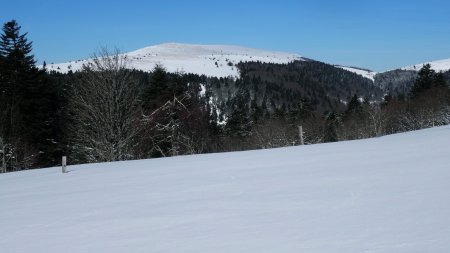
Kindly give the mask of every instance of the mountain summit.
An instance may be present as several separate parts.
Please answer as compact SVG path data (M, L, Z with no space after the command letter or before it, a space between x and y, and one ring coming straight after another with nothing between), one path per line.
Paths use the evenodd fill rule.
M159 63L170 72L180 72L219 77L233 76L238 77L239 73L235 65L240 62L254 62L258 61L268 63L288 63L297 60L305 60L299 55L294 53L290 53L271 51L228 45L201 45L173 43L167 43L139 49L125 54L129 59L131 67L145 71L150 71ZM71 70L75 71L80 69L88 60L78 60L65 63L53 64L48 64L47 69L65 73Z

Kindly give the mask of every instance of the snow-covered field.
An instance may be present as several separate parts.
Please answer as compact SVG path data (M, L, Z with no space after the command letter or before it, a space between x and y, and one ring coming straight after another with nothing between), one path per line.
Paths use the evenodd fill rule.
M45 253L78 252L88 253L107 252L233 253L266 252L375 253L450 252L450 126L436 128L366 140L255 151L176 157L172 158L71 166L68 174L62 174L59 167L13 173L0 174L0 253L39 252Z
M297 60L304 60L301 56L297 54L278 52L226 45L201 45L173 43L167 43L158 45L147 47L125 54L129 58L130 67L145 71L151 71L158 64L162 65L169 72L180 72L219 77L229 77L227 76L239 77L238 70L235 65L240 62L250 62L257 61L269 63L288 63ZM53 64L48 64L46 69L66 73L70 70L75 71L81 69L82 65L87 63L87 60L79 60L65 63Z

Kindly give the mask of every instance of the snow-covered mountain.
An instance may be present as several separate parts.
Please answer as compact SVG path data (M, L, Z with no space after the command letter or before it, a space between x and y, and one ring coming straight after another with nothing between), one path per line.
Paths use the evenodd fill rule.
M450 183L448 146L450 142L450 126L436 128L364 140L254 151L189 156L135 161L68 166L69 173L61 174L61 167L0 174L0 251L6 253L39 252L54 253L67 252L80 253L109 252L156 252L187 253L210 252L218 253L241 252L308 252L313 253L332 252L341 253L356 252L399 253L422 252L445 253L450 249Z
M258 61L268 63L288 63L297 60L303 61L307 59L295 53L291 53L271 51L228 45L203 45L172 43L163 44L151 46L136 50L125 54L129 60L130 67L145 71L151 71L157 64L161 64L168 72L177 72L192 73L202 75L218 77L239 77L239 71L235 65L240 62L253 62ZM88 59L84 60L78 60L64 63L48 64L46 69L66 73L70 70L75 71L81 69L82 65L88 62ZM333 66L357 74L374 82L376 76L380 74L386 76L389 71L383 72L376 72L362 68L337 65ZM428 62L435 71L445 71L450 70L450 59ZM425 63L402 67L401 70L405 70L418 71Z
M427 62L419 64L407 66L400 69L405 70L419 71L425 64L430 64L431 68L436 71L438 72L442 71L446 71L450 70L450 59L443 59L445 60L440 60Z
M144 48L131 52L125 54L130 61L131 67L145 71L150 71L154 68L156 64L161 64L170 72L181 72L220 77L233 76L238 77L239 73L235 65L240 62L244 62L257 61L269 63L288 63L297 60L304 60L299 54L269 51L228 45L200 45L173 43L167 43ZM65 73L71 70L79 70L87 60L79 60L65 63L53 64L48 64L46 69Z
M136 50L125 54L130 61L130 66L137 69L145 71L150 71L154 68L156 64L160 64L166 68L168 72L181 72L220 77L232 76L237 77L239 76L238 70L234 65L240 62L253 62L258 61L268 63L288 63L297 60L306 60L298 54L294 53L279 52L227 45L202 45L175 43L166 43L163 44L151 46ZM88 59L65 62L67 63L48 64L46 69L66 73L70 70L75 71L80 69L82 65L88 62ZM334 66L357 74L372 80L377 73L369 70L353 67L334 65Z

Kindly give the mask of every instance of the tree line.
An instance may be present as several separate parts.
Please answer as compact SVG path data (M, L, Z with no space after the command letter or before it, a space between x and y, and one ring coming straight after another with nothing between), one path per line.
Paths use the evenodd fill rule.
M26 33L21 34L19 24L13 20L4 24L0 40L0 155L2 172L60 165L61 155L67 155L71 164L165 157L180 155L268 148L299 145L300 141L299 125L303 127L304 144L311 144L372 137L446 124L450 124L450 94L446 74L434 72L428 64L419 71L412 88L408 93L400 96L388 94L382 99L376 100L370 96L370 84L364 79L343 74L321 63L264 64L260 63L240 63L241 77L237 79L209 77L183 73L169 73L161 66L157 66L149 73L131 69L127 57L117 51L99 50L80 71L64 73L46 71L45 66L38 70L32 52L32 43L27 40ZM353 94L344 102L317 102L339 98L342 89ZM318 68L331 74L327 77L314 75ZM335 79L342 80L334 88L330 88ZM353 85L343 89L348 81ZM326 84L321 89L317 84Z

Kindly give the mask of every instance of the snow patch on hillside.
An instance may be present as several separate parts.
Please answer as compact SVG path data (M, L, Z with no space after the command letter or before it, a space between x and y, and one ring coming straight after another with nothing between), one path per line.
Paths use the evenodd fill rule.
M299 252L322 253L328 252L343 253L354 252L401 253L422 252L447 253L450 247L450 183L449 157L450 126L436 128L365 140L255 151L186 156L158 159L68 166L69 173L61 174L61 168L51 168L13 173L0 174L0 252L16 253L31 252L59 253L63 252L82 253L155 252L188 253L211 252L217 253L244 252L290 253Z
M168 72L180 72L219 77L239 77L239 72L235 65L240 62L251 62L258 61L268 63L276 63L283 64L291 62L295 60L304 60L301 56L297 54L278 52L226 45L200 45L171 43L167 43L144 48L131 52L125 54L130 61L130 66L136 69L146 71L150 71L158 64L162 65ZM88 59L64 63L54 64L48 64L47 69L51 71L56 71L66 73L70 70L75 71L81 69L82 65L87 63Z
M373 71L357 68L353 67L349 67L345 66L335 65L335 67L343 69L348 71L362 76L365 78L369 79L373 81L375 81L375 74L376 76L377 72L373 72Z

